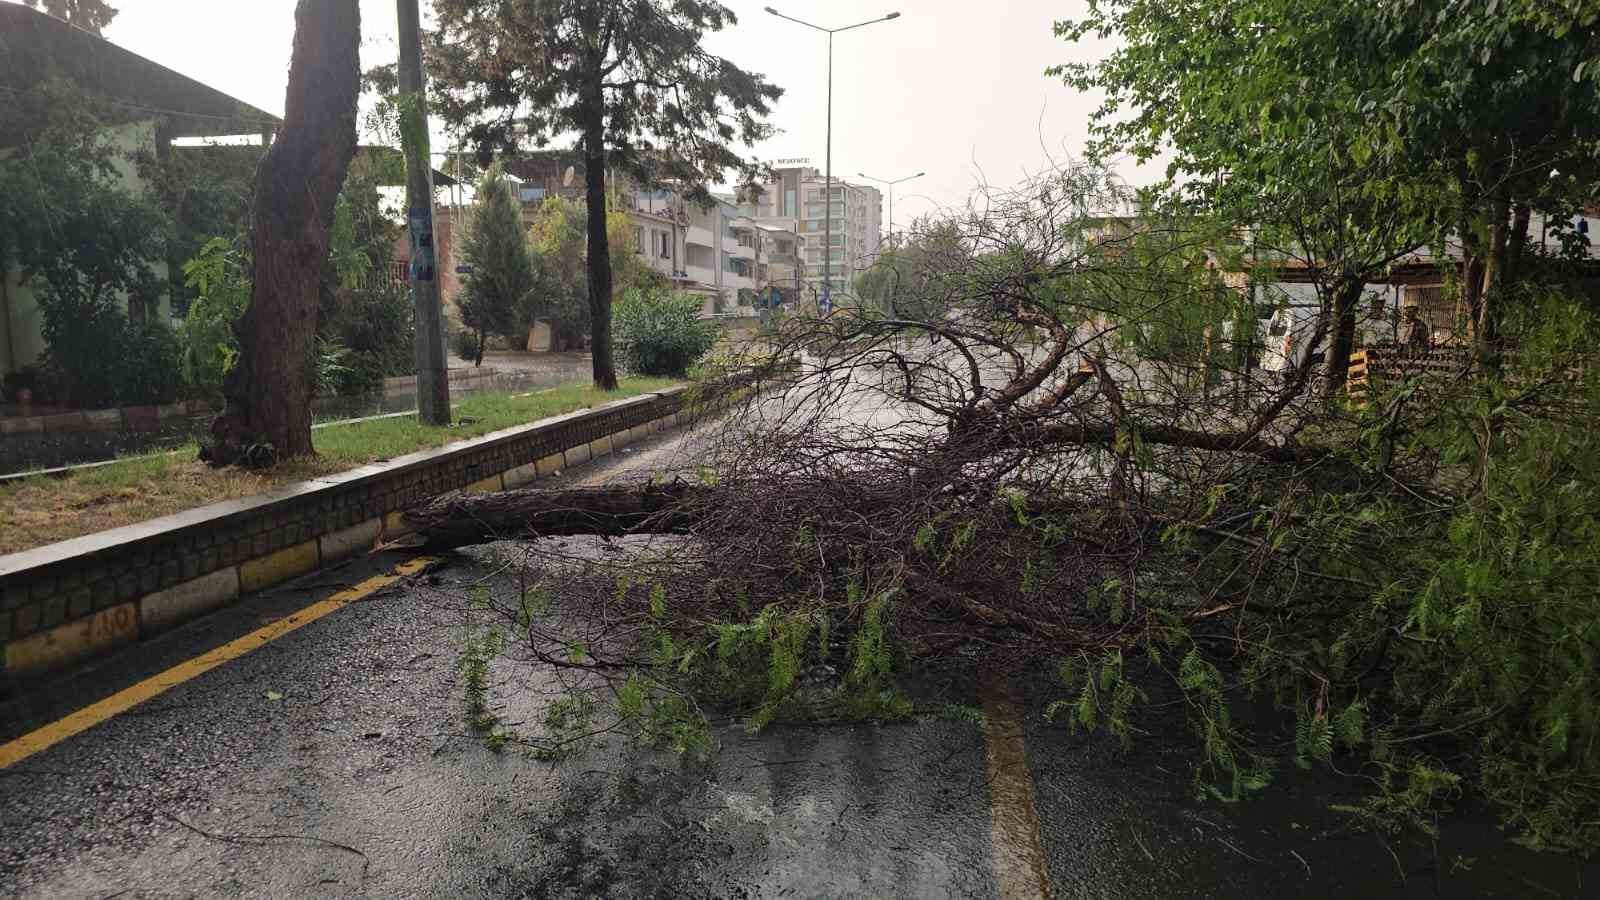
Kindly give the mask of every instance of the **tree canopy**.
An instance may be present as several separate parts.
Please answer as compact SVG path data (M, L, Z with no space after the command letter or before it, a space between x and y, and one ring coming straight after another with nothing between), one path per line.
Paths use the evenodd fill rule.
M520 206L500 167L495 165L489 168L478 184L473 215L467 227L462 248L462 259L472 267L459 302L463 323L478 333L477 363L482 363L483 337L488 334L514 335L517 330L519 309L534 288L534 271L520 221Z
M41 9L48 14L97 35L114 19L118 12L105 0L23 0L27 5L36 9Z
M440 0L435 4L436 26L427 37L428 60L438 95L435 107L450 125L462 130L482 159L497 150L516 151L526 142L540 147L574 134L583 150L587 213L589 301L596 384L609 389L617 382L609 344L613 282L606 219L607 172L614 170L648 185L670 182L688 198L709 202L709 185L721 182L730 170L750 178L757 167L737 152L736 146L753 144L773 133L763 119L782 90L701 47L702 36L736 23L733 12L714 0L554 0L510 4L486 0Z

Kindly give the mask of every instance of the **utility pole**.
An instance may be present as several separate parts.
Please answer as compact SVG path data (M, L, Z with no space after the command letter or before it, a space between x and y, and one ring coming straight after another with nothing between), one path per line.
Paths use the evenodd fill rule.
M833 213L832 208L831 139L832 47L833 34L891 20L900 17L900 12L893 12L879 18L838 28L829 29L784 14L767 5L763 11L775 16L827 34L827 93L825 169L823 198L825 211L823 259L823 284L821 300L825 302L831 301L831 281L832 275L831 258L833 250L831 242ZM846 202L841 189L841 202Z
M442 311L435 257L429 135L421 54L418 0L397 0L399 44L399 86L401 94L401 134L407 169L407 215L410 249L410 276L415 312L415 346L419 421L426 425L449 426L451 419L447 364L443 335Z

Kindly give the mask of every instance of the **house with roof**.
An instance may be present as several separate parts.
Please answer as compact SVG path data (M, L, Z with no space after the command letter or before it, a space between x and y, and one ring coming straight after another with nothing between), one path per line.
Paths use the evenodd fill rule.
M94 97L105 140L113 147L113 187L137 194L156 191L138 159L168 160L202 155L248 177L282 123L280 118L57 18L19 4L0 2L0 159L22 152L24 106L18 101L47 80L61 80ZM36 290L19 271L0 272L0 378L38 362L45 350ZM405 163L399 151L389 147L362 145L351 163L351 173L367 171L381 187L405 184ZM151 260L155 274L168 278L170 290L153 304L129 298L129 319L173 320L181 275L173 278L184 259ZM435 188L454 186L454 180L436 169L432 174ZM376 276L404 281L400 267ZM448 257L448 233L444 234L440 253Z
M22 152L19 135L26 133L14 119L23 113L19 99L48 79L63 79L97 98L103 110L104 136L114 150L115 186L140 194L152 187L134 160L145 153L159 159L173 152L174 140L254 134L263 140L282 124L279 118L64 21L20 4L0 4L0 157ZM0 375L11 374L37 361L45 350L35 289L22 272L0 272ZM170 294L150 308L137 302L128 311L131 318L172 316ZM158 275L165 275L176 263L161 259L152 263Z

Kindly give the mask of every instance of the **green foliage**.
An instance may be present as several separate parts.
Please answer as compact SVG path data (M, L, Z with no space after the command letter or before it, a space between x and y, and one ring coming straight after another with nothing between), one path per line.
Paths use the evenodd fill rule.
M559 197L551 196L545 199L536 210L527 236L534 266L535 286L518 311L517 328L525 335L536 318L547 318L552 322L553 350L569 349L578 345L591 326L586 263L586 230L587 214L582 206Z
M213 238L202 247L199 254L184 265L185 284L194 295L182 325L182 370L185 381L195 392L207 397L220 397L223 378L232 365L238 351L233 326L249 304L250 286L242 252L224 238Z
M694 295L661 291L636 291L625 296L615 309L615 344L619 361L624 369L638 374L681 377L712 348L718 338L715 325L699 317L702 301Z
M317 380L319 394L359 395L381 388L383 379L414 372L413 306L403 285L389 283L386 277L397 227L381 205L375 183L369 174L358 171L351 173L337 201L323 281L318 323ZM220 396L222 380L239 350L233 328L248 305L251 291L249 254L242 237L234 241L214 236L183 267L185 282L192 298L180 332L183 346L181 371L189 392L205 396Z
M475 332L464 328L454 332L452 336L452 348L456 355L463 360L472 361L477 359L481 345L480 336Z
M463 239L462 259L474 268L465 281L458 301L463 325L477 334L479 344L485 334L501 334L514 342L526 339L527 331L518 314L535 288L534 266L524 239L520 218L520 205L500 167L490 166L477 188L474 209ZM462 358L479 359L476 354Z
M97 35L114 19L119 11L104 0L24 0L27 5Z
M504 634L497 629L488 628L468 633L458 660L457 669L462 681L468 725L477 731L489 731L497 724L498 716L488 709L489 671L492 661L504 651Z

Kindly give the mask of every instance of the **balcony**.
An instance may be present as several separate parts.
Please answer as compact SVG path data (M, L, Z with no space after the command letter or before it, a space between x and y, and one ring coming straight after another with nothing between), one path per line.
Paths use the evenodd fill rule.
M709 287L717 284L716 272L711 267L692 265L686 265L684 271L689 279Z
M719 244L714 240L712 230L700 225L690 225L687 229L685 238L686 244L700 246L708 248L716 248Z

